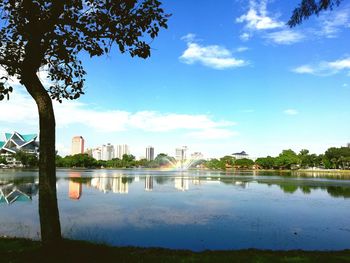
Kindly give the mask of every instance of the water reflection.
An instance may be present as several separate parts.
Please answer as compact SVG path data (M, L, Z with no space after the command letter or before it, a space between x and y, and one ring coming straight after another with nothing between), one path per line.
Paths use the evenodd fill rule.
M350 215L350 180L332 180L324 178L317 179L288 174L284 176L259 174L255 176L251 173L241 172L234 175L230 173L194 171L179 173L142 170L91 170L83 171L61 170L57 181L59 206L64 236L68 238L97 241L113 245L160 246L174 248L184 248L197 250L210 249L254 248L273 249L340 249L347 248L350 237L348 222ZM0 206L0 235L14 235L32 238L38 236L39 229L37 211L37 180L35 176L0 176L0 184L2 204L13 204ZM22 199L27 200L33 199L33 202L17 202Z
M153 189L153 176L146 176L145 181L145 191L152 191Z
M130 185L144 182L144 192L151 192L155 189L160 190L164 186L168 186L172 184L175 191L184 192L191 190L191 187L203 187L204 185L219 184L230 185L244 189L248 187L252 183L270 186L278 186L285 194L293 194L299 191L301 193L308 196L313 191L320 190L328 193L330 196L335 197L350 198L350 182L346 182L346 186L338 185L334 182L306 180L293 180L266 178L261 179L253 178L241 178L237 179L233 177L192 177L184 176L180 177L160 176L154 176L148 175L141 177L114 176L112 177L105 176L89 178L83 177L78 173L69 173L69 178L65 178L69 181L69 197L72 199L77 200L81 198L83 191L83 185L89 188L93 188L105 193L111 192L117 194L128 194Z
M69 186L69 198L75 200L79 200L82 194L82 182L78 179L77 181L76 178L81 178L81 174L77 172L69 172L69 179L70 177Z
M38 183L24 183L26 182L18 183L19 182L14 183L9 181L4 181L0 182L0 204L3 203L11 204L17 201L30 201L32 200L32 196L36 195L38 192Z
M175 188L181 191L185 191L189 190L189 180L188 178L180 177L176 177L175 180Z
M132 178L122 177L99 177L97 178L92 178L90 182L88 185L101 191L105 193L110 192L122 194L126 194L130 191L129 190L128 184L132 182Z

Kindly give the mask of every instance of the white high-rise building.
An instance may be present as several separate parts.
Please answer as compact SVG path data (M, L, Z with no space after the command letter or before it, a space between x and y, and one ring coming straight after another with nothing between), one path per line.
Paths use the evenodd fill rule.
M97 160L101 160L101 148L94 148L96 149L92 149L92 157Z
M187 146L183 146L182 148L176 148L175 151L175 159L178 161L184 161L186 160L186 156Z
M82 136L76 136L72 138L72 149L71 154L74 155L79 154L83 154L84 152L84 140Z
M116 145L115 152L116 153L115 156L117 158L122 159L123 155L125 154L129 155L130 154L129 147L128 145L124 144L122 145Z
M149 162L150 161L154 160L154 148L152 146L148 146L146 149L146 158Z
M110 160L114 158L114 146L109 143L106 145L102 145L101 150L101 159L106 161Z

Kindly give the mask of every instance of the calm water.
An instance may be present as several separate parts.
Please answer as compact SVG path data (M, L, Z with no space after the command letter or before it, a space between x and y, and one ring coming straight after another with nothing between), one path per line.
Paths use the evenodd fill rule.
M321 250L350 248L350 180L306 177L295 177L288 174L282 176L270 174L203 172L194 171L184 172L172 172L141 170L59 170L57 184L60 214L63 235L69 238L87 240L121 246L128 245L192 249L190 250L255 248L266 249L316 249ZM15 171L1 170L0 175L0 235L27 237L39 239L40 235L38 211L38 180L36 171Z

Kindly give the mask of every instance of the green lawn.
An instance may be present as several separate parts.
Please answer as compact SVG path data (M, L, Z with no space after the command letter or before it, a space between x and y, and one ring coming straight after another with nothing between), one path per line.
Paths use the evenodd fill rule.
M66 240L60 246L53 249L46 249L42 248L40 242L33 241L22 239L9 239L0 239L0 262L60 262L64 263L73 262L101 262L105 263L114 262L194 262L292 262L350 262L350 250L335 252L325 252L285 251L249 250L227 251L206 251L198 253L184 250L173 250L153 248L117 247L111 247L103 245L98 245L86 242Z

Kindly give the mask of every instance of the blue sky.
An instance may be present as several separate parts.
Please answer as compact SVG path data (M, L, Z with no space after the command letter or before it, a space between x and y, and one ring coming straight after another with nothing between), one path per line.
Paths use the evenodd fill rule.
M82 60L87 72L86 95L77 101L55 104L57 120L57 147L62 156L70 152L71 137L82 134L88 147L95 147L106 143L130 145L132 153L138 157L145 155L145 148L149 145L154 145L156 153L163 152L173 155L177 146L187 145L190 152L201 151L208 157L217 157L244 150L254 157L270 155L276 155L284 149L290 148L296 151L306 148L315 153L321 153L331 146L340 146L350 142L350 106L348 102L350 91L350 56L349 52L350 6L344 2L340 7L305 21L301 26L291 29L285 25L298 1L239 0L201 1L194 0L172 1L163 1L165 10L173 15L169 21L169 29L161 31L158 38L152 42L152 57L146 60L119 54L116 47L109 56L91 59L82 55ZM29 133L38 131L35 105L19 86L10 101L0 102L0 132L16 130L21 133ZM14 116L10 120L6 112L12 112Z

